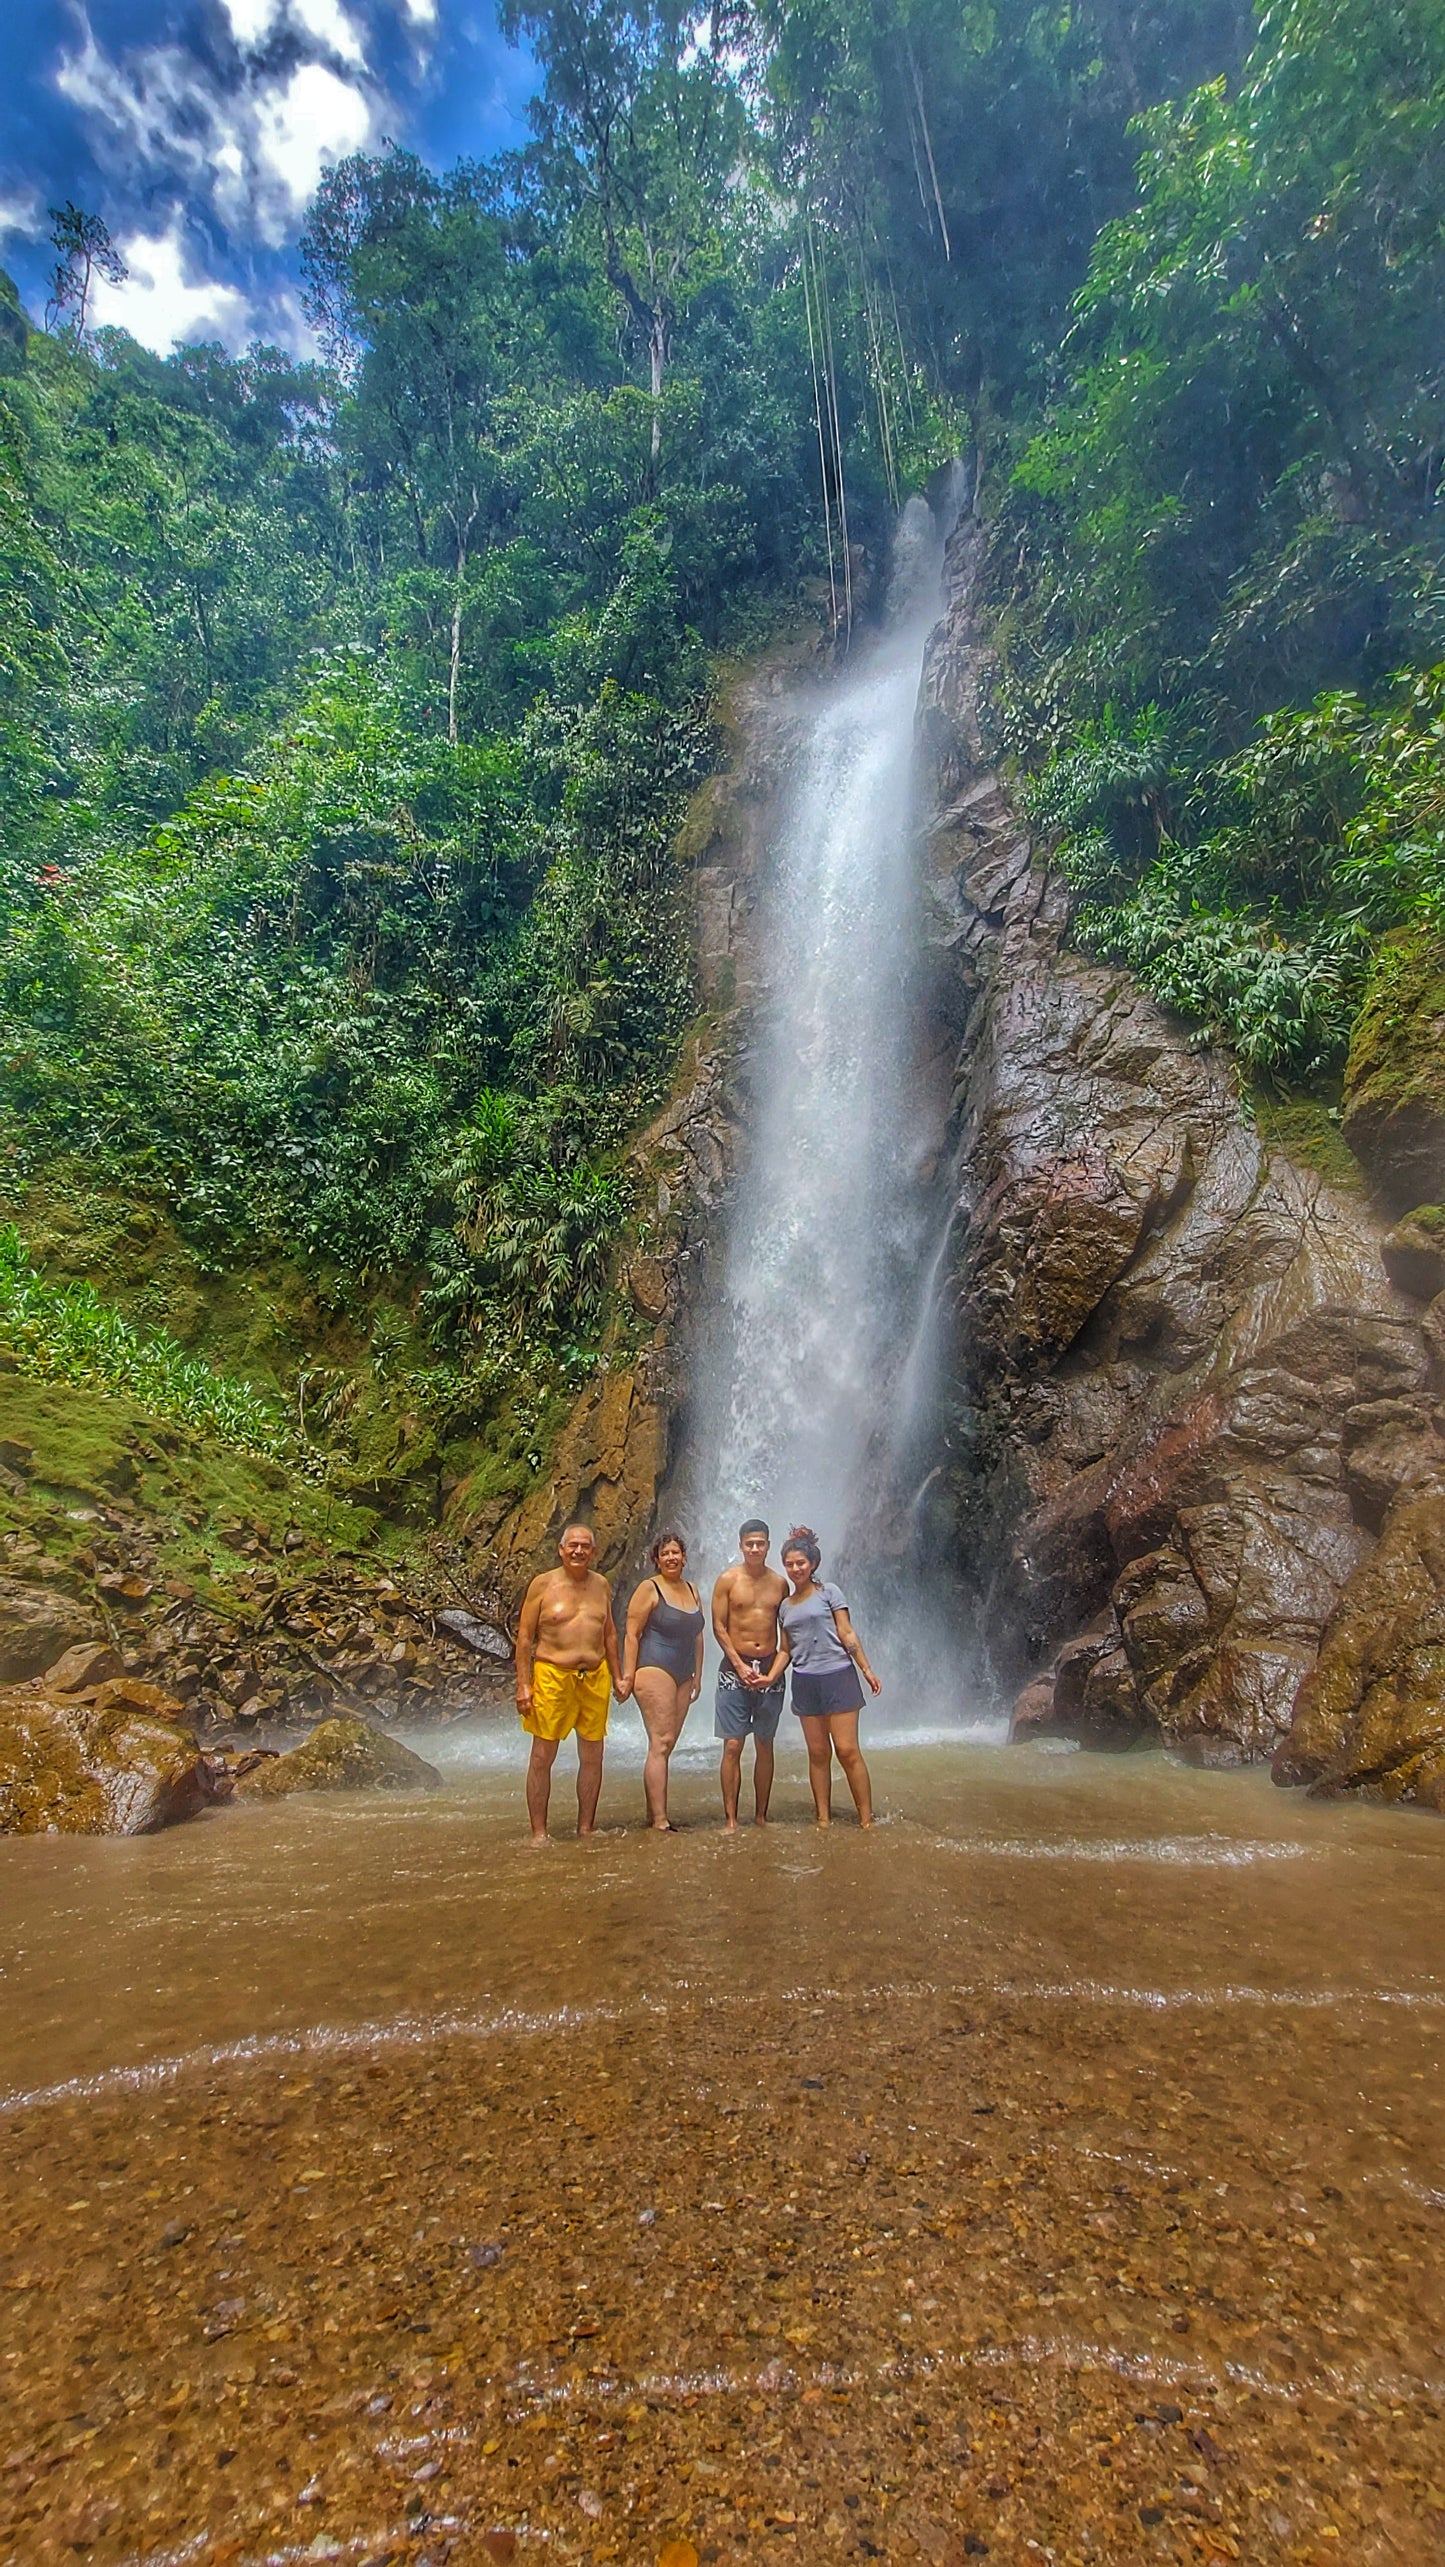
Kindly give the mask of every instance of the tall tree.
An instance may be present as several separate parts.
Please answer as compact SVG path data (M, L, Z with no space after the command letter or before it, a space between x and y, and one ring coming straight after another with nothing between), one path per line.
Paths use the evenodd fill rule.
M487 529L486 509L497 474L493 408L500 381L499 344L505 333L504 253L500 224L480 199L476 173L466 167L439 181L412 155L395 150L375 160L357 154L326 173L302 240L307 309L330 352L355 383L350 425L368 466L403 494L421 564L444 565L450 585L447 736L456 741L464 613L469 567Z
M742 100L727 63L699 40L696 10L638 0L503 0L502 24L513 41L528 40L543 70L543 86L532 107L535 170L559 203L597 224L607 277L647 355L653 407L651 444L654 467L661 451L663 390L681 308L715 260L729 182L738 174L746 136Z
M85 335L92 286L97 275L114 285L124 282L129 271L102 218L79 209L68 199L62 208L50 208L50 238L58 257L49 277L50 293L46 309L47 326L71 329L77 337Z

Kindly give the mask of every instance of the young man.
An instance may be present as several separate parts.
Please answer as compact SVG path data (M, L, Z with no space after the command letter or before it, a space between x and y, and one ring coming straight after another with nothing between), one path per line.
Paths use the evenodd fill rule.
M756 1518L740 1527L741 1560L722 1572L712 1592L712 1628L724 1655L716 1690L715 1735L723 1741L720 1777L727 1832L737 1830L744 1742L750 1734L754 1741L755 1824L765 1825L774 1773L774 1740L785 1696L782 1681L770 1686L766 1678L778 1646L778 1608L788 1594L788 1581L768 1566L769 1527Z
M516 1699L523 1727L533 1739L525 1789L533 1844L546 1843L552 1769L560 1742L575 1731L578 1739L578 1835L594 1833L611 1691L620 1684L617 1638L609 1586L595 1568L596 1544L590 1528L571 1524L558 1542L559 1567L532 1579L523 1606L516 1643Z

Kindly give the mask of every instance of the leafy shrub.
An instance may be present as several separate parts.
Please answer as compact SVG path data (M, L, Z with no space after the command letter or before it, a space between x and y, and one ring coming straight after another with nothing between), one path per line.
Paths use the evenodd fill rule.
M1082 907L1076 922L1081 943L1102 957L1126 965L1162 1005L1225 1036L1249 1070L1281 1078L1309 1079L1342 1060L1364 989L1371 942L1356 922L1321 926L1300 942L1288 943L1260 920L1184 905L1179 884L1162 868L1127 902L1115 907Z

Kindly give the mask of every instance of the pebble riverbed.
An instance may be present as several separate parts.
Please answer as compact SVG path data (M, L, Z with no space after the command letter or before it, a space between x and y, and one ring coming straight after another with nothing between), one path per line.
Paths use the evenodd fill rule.
M28 1840L0 1845L0 2149L3 2153L0 2562L239 2567L267 2562L736 2561L1251 2562L1422 2567L1445 2556L1445 2204L1439 2052L1445 2017L1445 1827L1409 1812L1306 1804L1253 1775L1196 1775L1153 1755L1108 1759L932 1741L873 1751L883 1826L814 1833L797 1749L783 1755L772 1828L719 1833L710 1741L679 1751L674 1838L641 1833L636 1749L623 1714L597 1840L532 1852L519 1837L520 1754L511 1724L450 1733L447 1793L420 1803L356 1797L227 1810L150 1841Z

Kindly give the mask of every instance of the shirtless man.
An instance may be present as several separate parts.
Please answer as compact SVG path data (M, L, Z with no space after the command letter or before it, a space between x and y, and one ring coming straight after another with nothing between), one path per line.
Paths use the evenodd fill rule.
M769 1527L757 1518L740 1527L741 1560L720 1574L712 1594L712 1628L724 1655L716 1690L715 1735L723 1741L720 1777L727 1833L737 1831L744 1741L751 1734L755 1748L754 1773L755 1824L765 1825L774 1773L774 1741L785 1694L782 1682L769 1686L767 1675L777 1648L778 1608L789 1592L787 1580L767 1566Z
M523 1604L516 1645L516 1699L523 1727L533 1739L525 1789L533 1844L546 1843L552 1769L560 1742L576 1730L578 1745L578 1835L594 1833L611 1691L620 1688L618 1645L609 1586L595 1568L596 1541L589 1527L571 1524L558 1542L559 1568L532 1579Z

